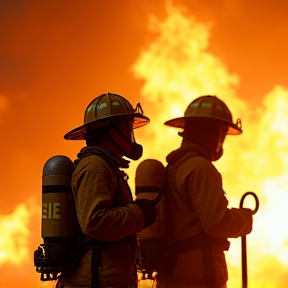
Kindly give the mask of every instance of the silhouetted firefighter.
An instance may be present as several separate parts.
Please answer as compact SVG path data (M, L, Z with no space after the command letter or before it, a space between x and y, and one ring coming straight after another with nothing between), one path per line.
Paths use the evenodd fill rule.
M120 288L137 287L138 283L136 266L137 248L138 243L136 234L155 222L157 210L153 201L146 199L133 201L130 189L127 183L127 176L122 169L129 167L129 161L122 156L135 160L139 159L142 155L142 146L135 142L133 129L149 124L149 118L143 115L143 111L139 103L135 108L123 97L116 94L108 93L95 98L87 107L84 118L84 124L68 133L63 137L68 140L86 140L86 146L80 152L77 159L74 163L68 158L64 156L57 156L48 160L43 170L42 236L45 242L35 252L35 261L36 271L41 273L41 280L57 280L56 288L75 287L116 287Z
M220 174L212 163L220 158L223 154L223 145L226 135L238 135L242 133L242 128L240 119L233 123L231 113L225 103L216 96L205 95L193 100L188 106L183 117L170 120L164 123L168 126L183 129L179 134L183 139L181 147L169 154L166 159L168 164L165 168L159 161L152 159L146 160L139 164L136 173L136 187L137 199L143 197L148 198L149 193L151 199L158 194L158 217L157 222L139 233L140 243L140 255L137 268L143 273L144 277L157 280L157 287L166 288L186 288L191 287L224 288L228 279L228 274L224 252L228 250L230 244L227 238L236 238L250 233L252 229L252 210L244 208L228 208L228 201L222 186L222 179ZM237 173L237 167L232 167ZM154 274L158 272L155 279Z

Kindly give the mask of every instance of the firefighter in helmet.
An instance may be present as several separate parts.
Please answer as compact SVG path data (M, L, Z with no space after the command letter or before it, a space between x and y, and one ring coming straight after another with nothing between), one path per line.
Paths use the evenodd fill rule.
M81 256L79 265L72 271L62 273L59 278L56 287L74 288L79 287L116 287L120 288L137 287L137 272L135 266L135 262L137 254L137 239L136 234L156 221L156 208L153 201L144 199L133 201L130 189L127 183L127 175L121 168L128 168L129 159L136 160L142 156L142 146L135 141L133 129L141 127L149 123L149 119L144 114L139 102L135 108L123 97L116 94L108 93L95 98L88 106L85 113L83 125L71 131L63 137L67 140L86 140L86 146L79 152L75 161L76 167L72 176L71 185L75 203L79 228L78 243Z
M234 125L231 113L224 102L215 96L206 95L198 98L191 102L187 108L184 116L164 122L167 126L184 129L179 134L183 139L181 147L171 152L166 159L168 163L166 168L168 181L166 197L171 240L176 254L176 259L172 270L165 274L162 280L166 288L185 288L189 287L222 288L226 287L228 275L224 252L230 248L227 238L236 238L250 233L252 229L252 210L243 208L227 208L228 202L222 187L222 180L220 174L212 163L220 158L223 153L223 145L226 135L238 135L242 133L241 122L239 118Z

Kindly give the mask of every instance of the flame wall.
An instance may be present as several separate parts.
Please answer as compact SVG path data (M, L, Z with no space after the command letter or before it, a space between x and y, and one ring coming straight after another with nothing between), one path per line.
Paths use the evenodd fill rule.
M63 134L81 124L86 106L95 97L105 92L115 92L127 97L134 105L140 100L145 113L152 119L149 125L136 131L137 140L144 145L145 151L143 158L156 158L165 163L165 155L181 143L177 131L163 126L163 122L173 117L181 116L188 103L200 94L216 94L230 106L234 116L242 118L244 132L242 136L228 138L225 144L225 156L216 164L223 176L224 186L232 206L238 206L238 200L244 191L253 190L260 196L261 208L255 217L254 230L248 240L249 281L255 287L283 287L287 282L287 214L284 206L288 199L286 190L287 156L288 69L287 64L287 1L282 0L253 3L246 1L192 1L157 1L90 1L17 1L1 0L0 5L0 100L1 162L0 173L1 187L0 216L0 286L6 288L19 286L32 288L41 286L33 266L33 252L41 242L40 231L41 176L43 166L47 159L56 154L64 154L73 159L84 143L63 141ZM228 255L230 278L229 287L240 287L240 242L235 240ZM139 162L131 164L130 175L132 189L135 169Z

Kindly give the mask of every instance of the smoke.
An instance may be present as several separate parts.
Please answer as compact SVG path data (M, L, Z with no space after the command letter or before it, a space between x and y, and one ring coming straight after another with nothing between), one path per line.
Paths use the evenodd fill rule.
M7 109L8 107L8 102L6 98L7 97L5 97L1 95L0 96L0 113L1 113Z
M210 52L209 41L211 30L211 25L197 21L192 15L187 15L174 7L170 7L167 18L162 22L152 16L150 23L150 29L156 35L153 41L147 45L133 66L134 75L145 80L142 91L143 99L143 107L149 107L146 114L151 120L144 132L138 136L144 147L144 158L155 158L166 164L165 158L169 152L179 147L180 140L174 128L168 128L163 125L166 120L182 116L188 105L192 100L201 95L216 95L226 103L231 110L233 115L242 119L244 133L240 136L228 136L224 147L225 153L221 160L215 163L222 175L225 190L228 196L230 207L239 207L240 196L247 191L255 191L260 200L260 209L254 217L254 228L248 241L249 257L251 281L254 287L266 287L262 285L269 283L269 287L280 287L283 282L282 277L288 269L287 241L288 235L286 227L287 213L285 206L288 200L288 195L285 183L288 170L288 132L287 128L288 118L288 90L282 86L276 85L266 96L261 104L255 109L248 100L241 99L237 94L237 88L240 82L240 75L232 74L222 60ZM239 280L237 268L240 272L240 239L231 239L232 245L227 256L227 260L231 279L228 284L236 288ZM263 281L259 276L267 273L268 266L273 273L273 279ZM243 207L250 207L254 210L255 204L248 199Z
M151 17L150 22L150 31L157 35L153 42L149 43L142 52L135 64L133 66L133 70L136 78L142 78L146 80L141 91L144 103L143 108L148 107L147 114L151 119L151 123L145 131L143 138L143 143L145 143L149 150L150 157L161 157L160 161L164 161L165 154L164 151L168 152L171 147L176 148L175 131L169 131L163 125L164 122L172 118L183 116L184 112L191 101L197 97L203 95L217 95L226 102L233 112L237 109L240 113L248 110L247 103L236 96L236 89L239 84L239 76L230 72L228 68L220 58L211 53L210 48L210 35L211 23L203 23L196 20L194 16L188 16L180 10L172 7L170 7L166 21L159 21L156 17ZM151 146L148 139L157 139L155 145ZM163 137L163 133L167 133L168 141L166 137ZM159 126L162 131L162 133L159 132Z
M66 132L82 124L84 111L88 103L95 97L106 92L118 93L128 98L134 104L140 101L147 116L155 115L150 124L135 132L151 149L149 156L154 157L163 144L166 149L177 146L180 140L153 142L145 140L146 136L157 136L165 120L182 114L188 101L198 93L207 92L210 78L214 81L208 89L212 92L235 96L230 104L235 116L243 119L244 135L248 135L250 130L249 123L261 119L262 129L268 129L269 118L259 118L259 114L268 112L271 104L262 102L265 95L274 90L274 85L279 84L283 102L288 97L283 87L287 87L287 20L286 14L288 2L282 0L254 2L240 1L201 1L179 0L172 3L182 6L193 23L184 18L179 24L187 32L186 25L191 28L185 38L178 27L165 26L171 34L175 33L182 46L174 45L168 55L163 55L169 36L166 32L161 47L154 56L160 60L152 62L145 51L147 47L155 47L154 40L159 41L158 37L167 16L167 1L141 1L127 0L119 1L69 0L47 1L25 0L0 0L0 132L1 164L0 169L1 195L0 214L2 225L16 221L16 215L23 215L17 220L20 228L5 239L11 243L14 250L28 248L28 259L23 265L12 262L5 256L1 261L1 287L16 287L21 282L22 287L39 287L28 279L40 279L33 266L33 252L41 242L40 229L41 174L44 163L53 155L66 155L73 159L84 143L63 141L63 136ZM283 167L282 156L270 156L273 166L259 160L261 155L247 149L247 141L229 139L226 145L225 160L238 169L248 169L252 162L269 168L269 177L280 177L274 168L279 164ZM156 71L151 71L152 93L146 91L148 86L143 73L136 72L135 67L141 65L147 70L153 64ZM232 146L239 148L235 153L245 150L246 161L239 163L230 157L229 151ZM221 170L229 178L242 183L244 179L222 165ZM163 92L156 79L168 79L169 93ZM174 71L167 75L164 66L182 64L180 71ZM226 189L240 195L242 190L227 183ZM32 196L37 211L31 217L29 200ZM192 71L183 71L192 63L198 70L198 76ZM186 49L192 49L200 58L191 59ZM246 185L255 190L259 187L256 179ZM171 139L176 139L176 130L165 130ZM272 147L273 154L285 142L276 139L277 146ZM169 110L163 109L163 100L170 97ZM158 131L151 131L151 123L159 121ZM151 15L155 16L149 25L155 33L147 30L147 22ZM266 144L270 135L262 135L261 142ZM190 95L190 84L199 88ZM252 172L256 176L264 172L258 168ZM278 96L279 109L286 107ZM138 162L128 172L132 180L134 169ZM184 79L186 75L194 80L189 83ZM285 129L285 121L276 126ZM261 204L269 198L264 195ZM231 204L238 203L232 197ZM163 152L160 160L165 161ZM201 67L201 60L207 63ZM182 70L182 80L178 77ZM180 98L180 93L188 98ZM251 139L256 139L251 132ZM266 153L263 146L261 153ZM18 240L23 238L22 245ZM138 79L133 78L138 73Z
M4 119L3 120L4 116L4 112L7 111L8 107L8 101L6 97L2 95L0 95L0 128L3 125Z

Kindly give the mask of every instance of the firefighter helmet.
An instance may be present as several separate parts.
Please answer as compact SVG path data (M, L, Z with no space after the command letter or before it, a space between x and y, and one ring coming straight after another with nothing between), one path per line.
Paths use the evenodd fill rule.
M76 128L64 135L65 140L84 140L87 132L97 129L101 127L109 125L113 119L127 119L127 121L131 122L134 129L141 127L149 123L150 119L143 115L143 111L140 103L137 104L135 110L132 106L125 98L119 95L111 93L107 93L101 95L97 97L90 103L86 109L84 116L84 125Z
M165 125L177 128L185 128L185 124L187 120L215 120L228 125L229 128L227 134L232 135L238 135L242 133L242 127L241 120L237 119L235 125L232 120L232 115L226 104L221 100L217 96L206 95L197 98L191 102L187 108L183 117L176 118L165 122Z

